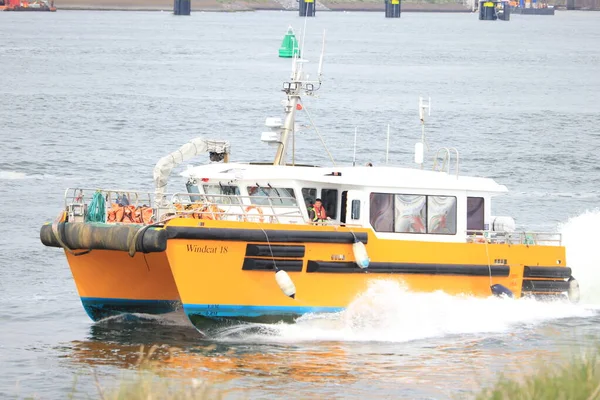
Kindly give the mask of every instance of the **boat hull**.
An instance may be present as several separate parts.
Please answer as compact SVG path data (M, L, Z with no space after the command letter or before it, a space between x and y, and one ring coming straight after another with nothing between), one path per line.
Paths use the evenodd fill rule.
M0 11L26 12L56 12L56 7L33 7L13 6L5 6L4 8L0 7Z
M511 14L533 15L555 15L555 9L553 8L528 8L515 7L511 8Z
M167 227L169 238L166 253L185 312L196 327L210 320L237 320L253 322L289 321L303 314L315 312L338 312L346 307L375 280L394 280L411 291L424 292L443 291L452 295L491 296L491 284L499 284L509 288L515 297L521 297L523 288L528 289L523 276L526 266L556 265L557 260L565 260L564 248L560 246L536 246L501 244L422 242L378 239L371 230L326 226L308 226L265 224L261 227L253 223L218 221L197 222L183 219L171 221ZM354 235L365 242L371 261L367 270L360 269L355 262L352 247ZM296 298L285 297L275 281L274 266L289 274L296 287ZM564 273L549 278L561 282L571 271L565 267L546 267L557 269ZM527 281L549 279L543 276L529 277Z
M78 292L85 310L92 320L97 321L112 316L127 313L161 314L171 312L181 308L179 297L166 257L165 253L152 253L148 254L136 253L132 258L126 252L110 250L92 250L90 253L78 256L65 252Z

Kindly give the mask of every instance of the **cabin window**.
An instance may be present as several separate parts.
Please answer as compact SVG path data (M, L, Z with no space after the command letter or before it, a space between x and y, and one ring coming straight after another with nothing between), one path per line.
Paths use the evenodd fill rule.
M427 196L427 216L428 220L427 227L427 233L434 234L443 234L452 235L456 234L457 224L456 225L457 201L456 197L450 196Z
M294 190L291 188L278 188L267 186L249 186L247 188L251 203L253 204L266 206L270 205L277 206L297 206Z
M321 189L321 199L326 211L327 216L333 219L337 219L337 212L338 190L336 189Z
M426 233L426 196L414 195L395 195L394 198L395 204L394 208L395 212L394 217L395 217L394 232L410 233Z
M480 197L467 197L467 230L471 231L476 230L480 231L484 230L484 198Z
M302 188L301 190L304 201L307 208L308 208L312 205L317 197L317 189L315 188Z
M356 200L352 200L351 205L351 219L354 220L359 220L360 218L360 200L354 199Z
M383 193L370 193L370 222L374 230L378 232L394 232L394 195Z
M457 199L453 196L434 196L379 193L370 193L370 222L376 232L417 233L444 234L455 235L457 228L456 220L457 212Z
M219 204L240 204L240 198L232 196L240 196L240 191L237 186L227 185L203 185L203 190L206 195L217 195L215 196L206 196L207 201Z

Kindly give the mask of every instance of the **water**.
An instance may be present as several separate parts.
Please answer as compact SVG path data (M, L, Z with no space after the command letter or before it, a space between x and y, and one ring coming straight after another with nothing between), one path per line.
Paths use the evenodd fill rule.
M196 135L232 140L233 159L245 161L271 159L273 151L258 141L265 117L280 115L281 83L289 76L290 60L277 58L277 49L289 23L299 32L303 25L294 12L198 13L179 19L167 13L91 12L62 12L53 13L0 13L0 46L0 217L4 223L0 243L0 398L20 398L33 395L46 399L67 397L77 377L77 397L97 397L92 370L107 387L136 365L138 346L157 344L180 348L162 370L163 377L195 377L232 390L231 397L446 398L467 393L494 382L501 370L514 375L593 345L600 337L600 281L597 228L600 223L600 169L599 165L600 121L600 14L562 11L553 17L514 16L509 23L478 21L476 15L404 14L400 20L387 20L377 13L323 13L308 21L307 52L315 72L322 30L327 29L325 80L318 97L305 102L337 162L351 163L354 126L359 129L358 163L384 163L387 123L392 131L390 163L411 166L412 149L420 134L417 105L418 95L432 96L432 114L428 121L428 138L432 151L444 145L459 148L461 173L493 177L512 191L494 202L495 215L513 215L519 228L564 232L568 261L583 289L583 304L573 305L491 299L452 298L441 293L415 294L387 282L379 282L342 313L324 317L307 316L290 325L229 328L204 341L182 315L120 317L93 324L84 313L63 254L38 242L39 227L59 213L64 189L70 185L151 189L151 168L159 158ZM326 164L330 162L315 133L305 128L297 142L299 161ZM170 190L182 189L183 183L174 178Z

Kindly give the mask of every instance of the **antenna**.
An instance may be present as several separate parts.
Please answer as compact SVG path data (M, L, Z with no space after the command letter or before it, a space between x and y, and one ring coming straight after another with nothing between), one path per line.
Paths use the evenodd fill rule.
M321 81L322 71L323 62L325 49L325 42L326 30L323 31L322 49L319 62L318 73L318 80Z
M308 14L305 15L303 30L302 33L302 40L301 49L300 49L302 53L301 52L301 57L304 53L305 36L306 32L306 25L308 17L307 16Z
M387 137L386 154L386 164L388 164L389 147L390 137L390 126L388 123L387 128Z
M353 166L355 166L356 162L356 153L357 135L357 127L355 127L354 140L354 149L353 162Z
M301 96L315 96L315 92L321 87L322 71L324 53L325 31L323 38L323 48L321 54L317 79L309 79L309 75L303 69L303 65L309 61L305 58L305 51L304 47L306 35L307 18L305 15L304 25L304 29L302 33L302 42L299 52L293 52L292 59L292 68L291 77L288 82L284 82L282 91L286 94L287 98L284 102L284 106L285 120L278 124L278 128L279 137L275 137L265 136L266 141L277 144L278 146L273 165L285 165L285 157L289 140L291 139L292 155L292 163L295 163L295 117L296 111L304 110L311 124L317 133L333 163L335 166L335 161L326 146L306 107L301 100Z
M421 169L423 169L424 147L427 147L427 150L429 150L427 143L425 139L425 110L427 110L427 115L430 116L431 114L431 98L429 97L427 103L422 96L419 96L419 115L422 129L421 142L415 144L415 163L420 164Z

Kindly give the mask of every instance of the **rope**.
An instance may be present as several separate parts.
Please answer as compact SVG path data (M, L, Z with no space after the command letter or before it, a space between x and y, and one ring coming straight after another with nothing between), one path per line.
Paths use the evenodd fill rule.
M86 217L86 222L100 222L104 223L106 215L105 210L105 200L100 191L96 191L90 203Z
M492 276L491 267L488 249L488 242L487 238L484 233L484 240L486 253L486 257L488 266L489 273L490 287L492 286Z
M259 227L265 235L269 248L271 255L273 261L274 267L275 272L278 272L279 270L276 265L276 263L272 249L270 242L270 241L266 232L260 225Z
M152 227L163 226L169 221L178 217L176 214L163 220L150 224L141 227L135 234L129 244L129 249L128 253L130 257L134 257L136 252L136 244L139 236L144 234L146 230Z
M151 227L154 225L147 225L142 227L135 233L135 234L132 239L129 246L129 250L128 253L130 257L134 257L136 252L136 244L139 236L144 234L143 233Z
M61 236L59 232L58 227L61 222L63 218L63 213L61 213L55 220L52 225L52 231L54 236L58 242L61 247L66 251L74 256L78 256L86 254L91 252L93 250L91 249L84 250L82 251L77 253L75 252L71 249L62 241Z
M317 127L314 123L305 105L301 102L302 107L306 113L309 120L311 124L315 130L320 140L331 160L334 166L336 166L336 164L333 157L331 153L328 149L325 143L323 138L320 133Z

